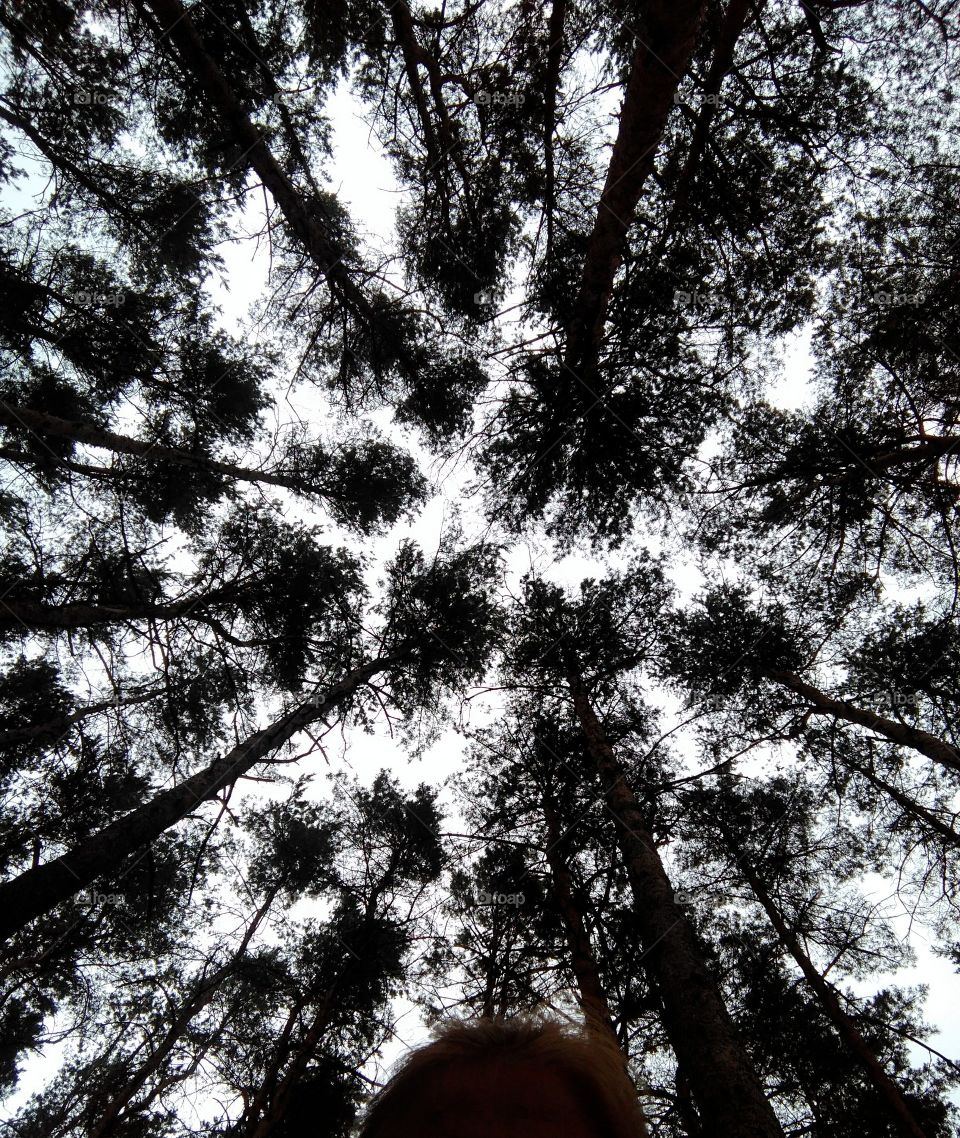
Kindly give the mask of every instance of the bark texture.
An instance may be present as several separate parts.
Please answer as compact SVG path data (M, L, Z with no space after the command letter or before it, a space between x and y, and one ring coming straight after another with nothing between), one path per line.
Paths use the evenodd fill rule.
M960 770L960 751L949 743L925 731L917 729L841 700L835 700L791 671L773 670L768 673L771 678L806 699L815 713L823 714L871 729L895 743L912 748L936 762L955 770Z

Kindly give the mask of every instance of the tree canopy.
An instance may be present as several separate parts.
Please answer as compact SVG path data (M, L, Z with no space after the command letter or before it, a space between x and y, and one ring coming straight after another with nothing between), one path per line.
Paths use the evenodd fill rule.
M10 1138L294 1138L306 1130L348 1138L393 1058L442 1017L549 1011L615 1039L657 1138L957 1138L960 1066L947 971L960 969L960 103L960 24L955 0L602 0L288 1L0 0L0 1089ZM349 167L343 140L363 135L367 164Z

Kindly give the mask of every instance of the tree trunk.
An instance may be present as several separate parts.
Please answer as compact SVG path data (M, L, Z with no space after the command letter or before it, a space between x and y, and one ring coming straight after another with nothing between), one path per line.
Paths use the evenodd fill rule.
M143 13L150 12L160 25L161 37L174 46L181 68L203 91L205 97L240 150L244 166L253 169L273 198L290 227L329 284L357 313L367 317L371 315L369 302L343 262L348 250L338 246L325 231L316 209L304 198L273 155L257 127L249 117L217 62L211 57L186 8L177 0L137 0L136 6Z
M551 871L551 887L563 925L565 935L570 952L570 964L577 982L582 1010L588 1023L609 1034L619 1048L619 1041L588 931L574 894L572 874L560 850L561 832L556 812L548 797L543 797L543 808L546 825L547 848L545 852Z
M666 228L666 233L672 233L685 211L689 192L698 169L708 137L710 127L720 105L719 93L724 79L732 67L736 45L750 14L758 15L764 0L755 4L750 0L729 0L719 32L710 69L699 95L702 100L697 116L684 166L677 181L671 218Z
M783 1138L783 1132L749 1057L736 1031L693 929L674 898L673 891L652 838L644 826L639 807L593 709L580 675L570 672L568 679L573 704L590 756L595 763L616 828L635 903L635 911L644 949L645 966L662 999L664 1024L678 1060L686 1074L707 1134L714 1138Z
M462 150L456 127L450 117L444 97L442 72L433 56L419 42L409 6L405 0L394 0L387 6L392 18L394 31L401 51L411 93L422 129L431 171L437 173L437 188L441 196L446 230L450 230L450 192L447 166L450 162L455 166L460 177L460 189L466 211L473 224L477 222L471 191L471 176L463 161ZM422 65L427 71L432 101L437 117L437 129L435 129L418 69Z
M771 670L767 674L772 679L800 695L810 703L814 712L829 715L873 730L895 743L912 748L936 762L948 767L955 771L960 771L960 751L949 743L927 732L919 730L840 700L833 699L792 672L783 670Z
M418 70L422 55L413 24L411 12L405 0L396 0L387 7L392 19L394 32L401 50L410 91L416 107L431 170L443 164L445 156L438 145L424 90ZM446 185L441 172L441 193L446 198Z
M326 692L322 709L311 701L304 703L179 784L154 796L151 800L113 822L68 853L0 885L0 941L9 938L33 920L81 891L98 877L119 867L124 859L150 843L202 803L211 799L223 788L232 783L327 710L343 702L375 674L386 670L407 655L402 652L372 661L350 673Z
M852 482L863 482L870 478L881 478L884 472L914 465L933 466L943 458L956 457L960 450L960 435L931 435L913 441L917 445L905 445L894 450L869 453L852 453L844 458L850 465L840 472L828 464L818 468L805 463L804 472L816 478L818 486L840 486ZM786 479L791 480L798 477L796 465L788 461L764 474L742 482L735 489L763 487L777 485Z
M866 465L869 471L882 471L892 469L898 466L919 463L927 465L935 463L941 459L957 455L960 451L960 437L948 435L927 436L915 446L904 447L894 451L867 457L860 466Z
M75 601L62 604L51 604L41 601L0 601L0 629L20 626L29 630L71 630L133 620L173 620L179 618L190 618L202 622L209 621L204 612L205 607L227 600L236 601L239 595L238 590L229 586L199 597L188 597L178 601L125 604L102 603L94 601Z
M491 923L491 939L489 951L482 956L485 973L483 995L481 1007L481 1016L485 1019L492 1019L496 1012L496 996L499 986L499 967L498 963L500 951L500 931L497 925L496 909L494 907Z
M291 1094L296 1084L300 1081L307 1066L316 1054L317 1047L333 1016L335 988L331 988L325 994L320 1008L313 1020L289 1068L271 1096L270 1105L253 1128L248 1131L248 1138L266 1138L282 1120L288 1107Z
M303 1005L301 1001L291 1006L272 1053L263 1078L251 1102L247 1101L247 1095L244 1096L244 1111L232 1128L238 1134L243 1130L249 1132L256 1124L263 1111L271 1091L277 1080L279 1072L287 1058L289 1041L302 1010Z
M643 6L644 26L638 35L619 121L619 128L593 229L589 239L573 321L568 331L565 359L568 366L591 371L599 345L616 272L621 260L626 240L645 181L653 169L657 148L674 104L674 96L692 54L704 8L704 0L662 0Z
M682 1067L678 1062L675 1076L676 1106L678 1115L687 1138L703 1138L703 1128L692 1099L689 1082Z
M556 127L556 106L563 59L566 0L553 0L550 14L544 83L544 203L546 230L546 258L549 263L552 258L554 228L553 215L555 204L555 165L554 134Z
M864 1070L870 1082L890 1110L898 1130L906 1138L925 1138L895 1082L890 1078L854 1023L844 1011L832 986L824 979L803 950L798 939L788 927L757 873L741 853L735 841L725 832L728 844L737 859L738 867L765 911L781 942L798 965L825 1013Z
M268 1069L251 1106L245 1132L246 1138L266 1138L283 1119L289 1106L291 1095L309 1063L316 1055L317 1045L333 1019L335 995L344 975L342 970L323 993L320 1006L283 1077L277 1078L286 1058L287 1042L303 1005L292 1009ZM365 928L375 916L380 898L391 883L402 861L403 849L399 844L392 851L390 859L380 879L371 891L364 906ZM357 945L358 953L344 945L352 955L362 955L365 946Z

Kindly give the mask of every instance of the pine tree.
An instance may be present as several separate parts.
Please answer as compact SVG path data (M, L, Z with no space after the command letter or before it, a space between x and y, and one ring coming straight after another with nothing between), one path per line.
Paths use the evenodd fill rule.
M889 980L911 957L873 893L878 880L942 954L955 961L960 740L957 719L958 198L956 21L950 0L771 4L726 0L477 3L195 4L176 0L0 4L0 467L0 927L0 1089L8 1093L62 1041L64 1064L9 1121L11 1135L289 1138L322 1119L331 1138L349 1138L404 1000L427 1016L553 1009L614 1036L658 1138L953 1134L957 1066L930 1043L922 993ZM349 91L397 180L396 249L377 249L340 195L331 105ZM380 733L417 759L452 752L453 727L468 737L465 761L446 783L462 821L449 822L441 791L385 771L364 782L343 770ZM262 284L248 314L216 296L237 251L254 248ZM451 485L463 483L440 539L417 546L400 528Z

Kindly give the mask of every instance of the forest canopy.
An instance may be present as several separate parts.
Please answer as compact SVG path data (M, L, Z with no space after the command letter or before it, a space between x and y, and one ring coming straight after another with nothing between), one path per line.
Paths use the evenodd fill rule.
M547 1012L615 1039L656 1138L951 1138L960 1135L960 1058L949 976L960 971L960 17L956 0L392 0L16 0L0 0L0 1094L9 1138L350 1138L393 1058L444 1018Z

